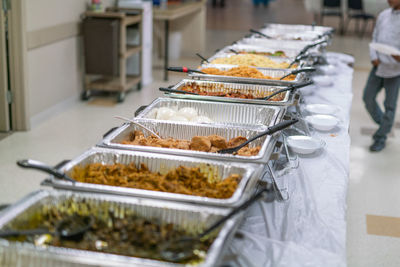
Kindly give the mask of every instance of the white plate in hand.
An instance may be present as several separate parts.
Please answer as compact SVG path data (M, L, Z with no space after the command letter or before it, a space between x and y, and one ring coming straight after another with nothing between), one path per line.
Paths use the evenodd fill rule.
M322 148L327 144L322 140L312 137L300 135L296 135L298 136L291 136L287 137L287 144L295 153L302 154L310 154Z
M395 55L400 56L400 50L395 47L386 44L380 43L371 43L369 44L370 48L371 48L383 54L390 55Z
M313 114L314 114L333 115L339 111L339 109L337 106L324 104L309 104L305 106L305 110Z
M339 124L339 120L335 117L331 115L324 115L318 114L320 115L316 115L308 116L304 119L309 123L316 129L320 131L329 131Z

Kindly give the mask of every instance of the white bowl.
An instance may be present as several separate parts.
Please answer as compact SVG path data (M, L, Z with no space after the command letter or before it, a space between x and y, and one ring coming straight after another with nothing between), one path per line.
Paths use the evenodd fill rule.
M335 66L331 65L322 65L324 66L320 66L319 69L322 70L323 73L327 75L332 75L337 74L337 68Z
M316 129L322 131L328 131L332 129L337 125L338 125L339 121L336 117L329 115L311 115L313 116L308 116L304 119L309 123Z
M329 76L324 75L322 76L314 76L312 79L316 85L324 87L331 86L333 83L333 78Z
M324 104L309 104L305 106L305 110L313 114L319 114L330 115L334 114L339 111L339 108L337 106Z
M312 137L299 135L297 136L291 136L287 137L287 144L295 153L302 154L310 154L324 147L326 143L322 140Z

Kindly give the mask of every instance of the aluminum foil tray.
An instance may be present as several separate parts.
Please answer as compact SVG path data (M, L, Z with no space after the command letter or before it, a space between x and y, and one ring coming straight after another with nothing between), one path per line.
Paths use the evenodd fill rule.
M29 216L46 206L57 206L68 201L85 201L92 206L106 209L105 214L110 210L118 213L120 217L127 212L134 212L147 218L156 218L162 221L174 224L192 232L199 232L229 212L229 209L225 209L209 207L201 207L194 205L174 203L166 201L162 202L149 199L115 196L103 194L82 193L59 190L41 190L32 193L8 208L0 216L0 229L8 224ZM185 266L181 264L176 264L154 260L119 255L113 254L50 246L46 247L39 247L26 242L12 242L0 238L0 266L15 267L23 266L36 267L49 267L60 266L64 267L123 266ZM230 241L243 214L239 214L226 222L222 227L213 243L209 249L204 261L194 266L218 266L227 245Z
M255 156L243 156L188 150L164 148L121 144L121 142L128 139L130 134L136 130L143 130L139 127L134 125L125 124L112 132L103 139L98 145L103 147L130 150L159 153L183 156L232 161L250 163L264 163L268 162L276 141L276 137L268 135L260 138L249 144L250 147L261 146L259 154ZM250 138L266 130L266 128L254 127L229 126L217 125L193 125L179 124L172 122L152 122L144 120L136 120L142 125L156 132L162 137L166 138L169 137L177 139L183 139L190 140L195 136L206 136L215 134L223 137L229 139L239 136Z
M225 82L247 83L254 84L272 85L283 86L298 84L304 81L307 77L304 73L300 73L296 75L295 79L290 81L286 80L261 79L255 78L237 77L231 76L215 75L196 73L192 72L188 74L192 79L207 80ZM260 72L266 75L273 77L281 77L289 73L292 70L286 69L259 69ZM235 67L231 65L220 65L208 64L207 66L203 66L198 70L201 70L206 67L209 68L216 68L222 70L227 70Z
M289 41L315 41L323 37L321 33L317 32L307 31L292 31L276 29L266 28L264 28L259 30L260 32L272 37L272 40ZM257 36L257 33L252 36ZM263 37L259 37L257 38L262 38L266 39Z
M218 53L208 59L209 62L211 62L216 59L219 58L231 57L231 56L235 55L234 53L227 51L227 53ZM273 57L275 58L269 57L270 58L276 62L279 63L286 63L290 64L292 61L291 59L283 57ZM262 70L286 70L289 68L282 68L264 67L256 67L257 69ZM307 65L306 61L303 60L299 62L297 68L293 68L290 70L301 68ZM224 65L228 65L226 64L212 64L214 65L223 67ZM207 64L204 64L200 67L207 67ZM234 66L239 66L237 65L231 65Z
M167 121L165 120L156 119L151 116L157 108L166 107L178 110L182 108L190 107L198 111L198 114L202 116L206 116L213 121L211 124L218 124L244 126L246 127L251 126L272 126L280 121L285 112L284 108L275 106L256 105L252 105L232 103L226 103L207 101L185 99L163 98L157 98L141 112L135 117L138 119L161 121ZM193 122L180 122L176 121L176 123L191 124L200 124Z
M180 166L195 167L199 167L203 173L207 173L210 178L224 179L232 174L240 174L242 178L234 194L229 199L220 199L156 191L95 184L75 182L75 184L52 177L44 181L44 185L48 185L55 188L114 194L129 196L134 196L183 202L193 203L205 205L211 205L227 207L238 205L252 194L258 179L260 165L256 164L248 164L236 167L233 163L213 160L213 161L189 157L183 157L135 151L117 150L101 148L97 147L87 151L83 154L71 161L61 168L62 172L68 173L76 166L83 166L87 164L93 163L112 164L116 163L127 164L134 163L138 166L143 163L146 164L150 171L155 172L165 173Z
M226 92L233 91L238 91L245 93L253 93L258 96L262 96L267 95L278 90L285 88L285 86L258 85L252 84L230 83L212 81L198 80L184 79L174 86L172 89L180 89L185 85L194 83L198 85L207 87L212 92L218 92L222 91ZM293 104L293 96L288 91L283 94L285 94L284 99L280 101L263 100L255 99L245 99L241 98L221 97L213 96L197 95L183 94L177 93L166 93L165 95L175 98L213 101L224 102L240 103L251 104L270 105L275 106L288 106Z
M263 52L274 53L277 51L281 51L285 52L285 53L287 57L285 57L267 56L274 60L282 58L284 59L288 59L292 60L293 59L298 55L301 50L300 48L293 48L271 47L265 47L257 45L245 44L236 44L229 46L225 47L219 51L216 55L218 55L221 53L228 53L232 52L230 49L234 50L238 52L254 52L252 51L259 52Z
M302 31L311 32L318 32L319 34L332 33L333 33L334 29L332 27L320 26L305 25L295 24L285 24L267 23L269 24L265 24L263 29L274 30L278 31L299 32L304 32Z
M270 48L284 51L285 49L298 50L299 52L308 45L318 42L320 40L312 41L291 41L271 40L263 38L260 38L251 37L247 38L243 38L236 43L240 44L244 44L248 45L259 46L263 48ZM317 52L322 53L321 51L322 47L325 47L325 45L319 45L314 48L310 48L309 52L319 53Z

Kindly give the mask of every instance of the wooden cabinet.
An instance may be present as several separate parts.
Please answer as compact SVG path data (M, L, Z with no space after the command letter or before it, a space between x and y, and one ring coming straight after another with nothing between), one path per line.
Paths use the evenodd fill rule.
M85 21L83 29L85 50L85 60L91 61L85 64L86 68L85 73L85 88L81 98L85 100L89 99L92 90L97 90L117 92L117 101L121 103L124 99L126 91L132 88L136 85L139 90L141 89L142 43L141 37L142 27L142 10L133 10L129 13L121 12L117 9L110 9L105 12L100 13L96 12L85 12L85 20L103 20L117 22L119 32L115 33L114 24L110 24L110 27L104 27L85 25ZM127 59L136 54L139 54L138 67L140 73L133 75L127 75ZM134 26L138 27L139 44L135 45L127 44L127 28ZM99 65L97 64L103 64L104 66Z

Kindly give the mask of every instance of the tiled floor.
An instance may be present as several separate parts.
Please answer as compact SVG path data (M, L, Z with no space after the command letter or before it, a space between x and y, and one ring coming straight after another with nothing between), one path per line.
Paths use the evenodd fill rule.
M336 36L330 50L348 53L356 57L354 77L354 99L352 108L350 133L352 140L349 188L347 202L348 206L347 221L347 240L348 266L400 266L400 238L369 235L366 230L366 214L400 217L400 195L397 191L400 187L400 166L399 161L400 137L400 129L394 129L394 137L389 138L387 148L380 153L373 154L367 151L372 138L361 134L361 129L376 127L367 114L361 100L362 92L370 67L368 53L369 38L361 39L349 36ZM59 114L53 116L29 132L15 133L0 141L0 203L12 202L38 188L45 175L35 171L23 170L15 166L16 159L31 158L51 164L74 157L95 144L109 128L120 124L112 115L132 116L135 109L161 95L157 87L172 84L185 76L171 72L169 83L162 82L162 71L156 70L154 74L155 82L141 91L128 94L124 104L106 106L100 103L89 104L81 102ZM271 3L268 8L261 7L254 9L249 0L228 0L226 9L209 9L208 14L207 50L206 55L211 55L215 50L243 36L249 28L258 27L265 22L312 23L312 15L305 12L301 0L279 0ZM186 58L170 64L194 66L200 61L196 58ZM333 26L338 22L334 17L326 21Z

